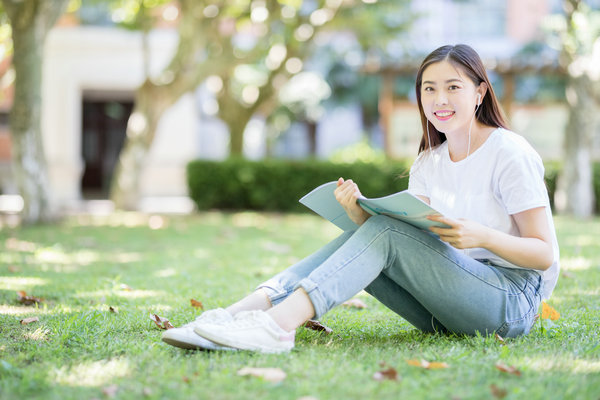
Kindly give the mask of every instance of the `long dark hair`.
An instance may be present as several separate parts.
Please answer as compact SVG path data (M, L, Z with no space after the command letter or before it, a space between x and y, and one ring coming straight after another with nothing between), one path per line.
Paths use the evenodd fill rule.
M506 122L500 106L488 77L484 65L476 51L468 45L459 44L454 46L448 45L440 47L428 55L423 61L418 71L416 81L416 96L422 124L423 133L418 152L420 153L426 149L435 147L447 140L445 134L437 130L434 125L429 122L426 117L421 102L421 97L422 75L426 68L432 64L444 61L448 61L456 67L460 67L477 87L484 81L487 86L487 92L483 100L476 113L476 117L479 122L487 126L507 128ZM429 135L427 133L427 124L429 124ZM429 136L431 140L429 144Z

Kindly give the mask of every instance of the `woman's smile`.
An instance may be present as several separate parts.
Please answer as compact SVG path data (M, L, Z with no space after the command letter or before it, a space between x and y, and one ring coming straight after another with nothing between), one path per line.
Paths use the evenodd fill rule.
M435 111L434 114L439 121L446 121L453 117L455 113L454 111L446 110L438 110L440 111Z

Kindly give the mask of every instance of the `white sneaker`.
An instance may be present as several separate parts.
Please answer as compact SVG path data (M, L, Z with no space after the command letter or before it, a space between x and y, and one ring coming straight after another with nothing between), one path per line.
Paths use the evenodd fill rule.
M233 320L223 324L204 323L198 324L194 327L194 332L205 338L218 344L244 350L257 351L267 353L278 353L290 351L294 346L295 330L288 332L279 327L275 321L264 311L257 310L253 311L247 311L238 313Z
M233 348L217 344L200 336L194 332L194 327L201 323L209 323L217 325L223 323L233 320L233 316L223 308L205 311L194 320L178 328L167 329L163 334L161 338L164 342L173 346L185 349L225 350L235 350Z

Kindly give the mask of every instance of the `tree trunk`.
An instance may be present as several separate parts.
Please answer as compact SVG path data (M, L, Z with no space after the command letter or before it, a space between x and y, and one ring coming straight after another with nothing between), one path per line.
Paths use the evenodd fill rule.
M594 38L590 42L588 31L583 32L579 26L583 23L574 21L574 14L579 11L581 18L590 22L591 17L586 9L581 7L582 0L565 0L563 5L566 13L566 31L561 55L566 62L569 75L566 93L567 102L569 106L569 118L564 142L565 148L564 169L558 183L557 195L555 202L558 211L582 218L592 217L594 210L593 169L591 157L592 140L597 121L599 109L596 103L599 99L598 94L594 91L598 84L598 77L594 78L590 70L581 68L581 65L590 65L589 58L595 47L598 39Z
M181 94L169 92L168 88L162 88L153 84L147 80L136 92L134 108L128 122L126 133L126 140L119 157L111 184L111 198L118 209L129 210L137 210L139 201L139 182L143 169L146 157L153 141L158 123L165 111L179 99Z
M47 33L62 13L67 2L63 0L52 1L34 0L20 2L3 0L3 4L11 23L14 54L13 63L15 73L14 96L10 117L10 127L12 143L12 161L17 187L24 201L22 216L23 223L30 224L51 220L54 216L49 199L49 183L41 129L41 95L43 47Z
M564 140L564 146L565 150L563 171L558 183L556 206L558 211L583 218L592 216L594 211L594 198L592 165L591 154L593 133L596 125L595 116L598 111L594 101L589 92L590 82L584 76L576 78L571 78L567 88L567 99L569 106L569 119Z
M247 125L254 113L254 108L247 108L242 105L232 96L227 94L228 88L226 87L223 91L224 95L218 98L219 108L219 116L228 128L230 137L229 148L229 153L231 157L243 157L244 132ZM226 86L229 81L225 81Z
M180 0L181 10L181 19L178 26L179 42L175 54L168 65L156 79L148 78L136 92L134 109L128 123L125 143L119 157L111 183L110 197L117 209L130 210L137 210L140 197L139 183L147 155L154 139L158 123L163 114L180 99L182 95L196 88L205 77L224 68L222 59L209 63L199 63L207 42L211 42L210 32L215 30L198 18L204 8L203 3L196 0Z

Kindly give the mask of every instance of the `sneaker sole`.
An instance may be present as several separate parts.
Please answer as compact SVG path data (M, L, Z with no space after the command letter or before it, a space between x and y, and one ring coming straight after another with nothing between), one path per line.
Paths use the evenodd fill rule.
M191 350L198 350L213 351L217 350L228 351L234 351L237 349L229 347L220 345L216 343L212 343L205 339L201 342L192 342L184 336L178 337L180 335L169 335L167 330L161 339L164 342L172 346L184 349Z
M256 351L264 353L268 353L275 354L281 353L290 352L294 346L294 345L278 348L259 346L247 343L238 342L233 340L229 340L215 333L208 331L203 330L201 326L194 328L194 332L199 335L206 339L211 341L217 344L230 347L241 350Z

